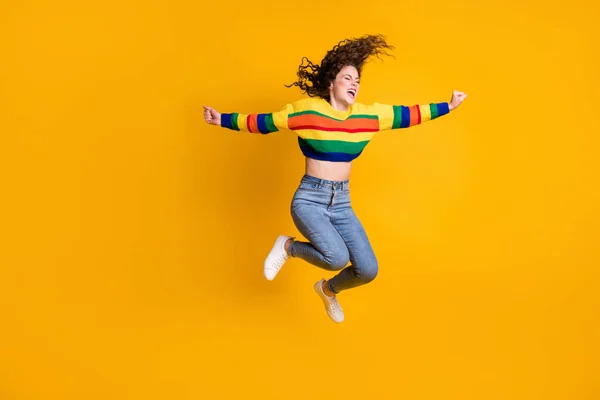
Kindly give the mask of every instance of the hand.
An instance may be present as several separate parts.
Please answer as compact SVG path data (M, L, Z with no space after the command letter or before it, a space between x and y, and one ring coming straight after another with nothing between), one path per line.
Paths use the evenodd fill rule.
M204 117L207 123L213 125L219 125L220 127L221 121L221 113L218 112L212 108L207 106L203 106L204 108Z
M457 90L453 91L452 97L449 103L449 109L452 110L458 107L464 100L467 96L464 92L456 91Z

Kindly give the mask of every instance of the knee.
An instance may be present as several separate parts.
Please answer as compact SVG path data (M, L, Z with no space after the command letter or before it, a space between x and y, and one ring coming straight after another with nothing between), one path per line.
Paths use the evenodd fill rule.
M326 255L325 259L327 263L329 268L333 270L340 270L344 268L348 264L349 260L349 251L345 248L339 248L332 251Z
M354 270L355 275L364 283L368 283L374 280L378 273L378 263L376 258L371 258L373 259L355 265Z

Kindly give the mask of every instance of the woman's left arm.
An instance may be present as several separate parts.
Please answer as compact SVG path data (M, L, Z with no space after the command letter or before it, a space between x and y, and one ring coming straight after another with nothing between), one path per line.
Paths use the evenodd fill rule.
M457 91L453 91L450 102L444 102L424 104L418 104L409 106L401 105L386 105L375 103L374 106L379 117L380 126L380 130L407 128L427 122L438 118L449 113L459 107L467 96L464 92Z

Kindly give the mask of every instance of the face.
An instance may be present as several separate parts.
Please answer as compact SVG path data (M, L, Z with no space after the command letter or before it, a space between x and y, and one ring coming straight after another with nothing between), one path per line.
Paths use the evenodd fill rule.
M356 98L359 90L360 80L357 69L353 66L345 66L337 75L335 80L330 84L330 92L331 102L343 106L348 106L354 104Z

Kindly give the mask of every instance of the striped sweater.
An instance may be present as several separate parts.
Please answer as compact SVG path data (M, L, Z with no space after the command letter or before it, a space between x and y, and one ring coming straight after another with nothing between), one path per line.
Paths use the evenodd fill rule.
M233 130L261 134L267 134L281 130L294 131L298 136L298 143L303 154L307 157L319 160L338 162L349 162L358 157L376 133L385 130L411 127L447 114L450 110L447 102L407 106L375 103L368 105L356 103L349 107L347 111L337 111L325 99L309 97L287 105L277 112L257 114L221 113L221 126Z

